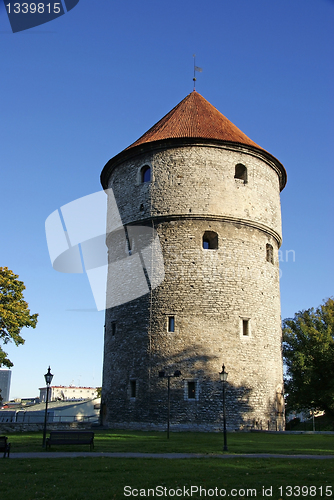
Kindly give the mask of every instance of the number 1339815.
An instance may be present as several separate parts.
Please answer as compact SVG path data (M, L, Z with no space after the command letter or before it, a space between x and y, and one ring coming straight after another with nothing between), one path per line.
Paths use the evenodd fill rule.
M21 13L26 14L30 13L33 14L38 13L42 14L47 13L59 14L61 11L61 2L53 3L48 3L48 4L40 2L41 3L14 3L12 6L10 3L6 5L7 10L9 14L13 13L17 14Z
M305 496L313 497L320 496L329 497L333 497L332 486L279 486L278 489L281 496L290 497L307 497Z

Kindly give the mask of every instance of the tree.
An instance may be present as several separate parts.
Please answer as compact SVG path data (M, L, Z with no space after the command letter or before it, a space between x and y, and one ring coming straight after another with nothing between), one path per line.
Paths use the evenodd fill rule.
M285 391L287 395L287 410L322 410L334 417L334 298L330 298L315 310L312 308L296 313L294 319L286 319L283 323L283 355L287 370L287 376L285 382Z
M102 391L102 387L98 387L96 388L97 392L97 398L101 398Z
M18 276L6 267L0 267L0 340L5 344L13 341L17 346L25 343L20 334L22 327L36 327L38 314L30 314L28 307L28 303L24 301L23 292L25 289L24 283L18 280ZM14 364L8 359L7 354L0 346L0 367L3 365L9 368Z

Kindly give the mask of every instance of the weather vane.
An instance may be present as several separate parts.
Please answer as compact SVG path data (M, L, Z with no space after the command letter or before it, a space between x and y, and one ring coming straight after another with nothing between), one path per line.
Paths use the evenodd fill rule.
M196 66L196 56L197 55L193 54L194 62L194 74L193 79L194 85L194 89L195 91L196 79L196 70L197 72L201 72L203 71L201 67Z

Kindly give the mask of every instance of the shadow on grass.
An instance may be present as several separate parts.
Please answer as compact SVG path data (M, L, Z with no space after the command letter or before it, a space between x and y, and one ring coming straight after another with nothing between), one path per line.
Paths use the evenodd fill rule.
M116 430L95 430L94 450L100 452L130 452L153 453L185 453L218 454L222 453L223 447L223 435L219 433L208 433L172 432L168 441L165 432L126 431ZM227 437L228 443L228 452L234 454L247 453L313 454L334 454L334 435L312 435L273 434L261 433L241 432L239 433L228 433ZM9 434L9 440L12 444L11 452L42 452L42 433ZM52 446L50 451L89 451L89 445L76 446L69 445L65 446Z

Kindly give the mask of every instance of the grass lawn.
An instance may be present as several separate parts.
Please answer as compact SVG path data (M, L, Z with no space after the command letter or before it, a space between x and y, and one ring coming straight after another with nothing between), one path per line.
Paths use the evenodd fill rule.
M161 453L182 452L212 454L222 453L223 445L223 435L219 433L193 433L189 432L171 433L169 441L166 437L166 433L158 432L123 431L111 430L95 430L95 451L110 452L128 452ZM334 435L320 435L316 434L302 435L256 433L228 433L228 453L271 453L294 454L334 454ZM12 446L12 452L42 451L42 433L17 433L8 435ZM82 445L78 447L66 446L52 446L51 451L65 451L88 451L90 447Z
M65 500L147 498L231 498L242 499L249 498L294 499L298 498L319 499L334 497L334 459L319 460L293 459L204 458L198 459L121 459L91 456L86 458L24 459L0 459L0 498L18 500ZM160 452L189 452L209 454L222 452L223 435L215 433L172 433L168 441L165 433L129 431L95 430L95 451ZM229 453L334 454L334 435L303 435L252 433L228 433ZM9 434L13 452L42 451L42 433ZM52 451L89 451L89 446L53 446Z
M292 498L331 498L334 484L333 470L334 460L258 459L189 459L179 460L157 459L121 459L90 457L89 458L0 460L0 486L1 498L20 500L65 500L145 498L219 498L228 497L237 499L270 497L274 500ZM201 496L198 492L202 488ZM263 487L267 494L263 494ZM128 491L128 496L123 495Z

